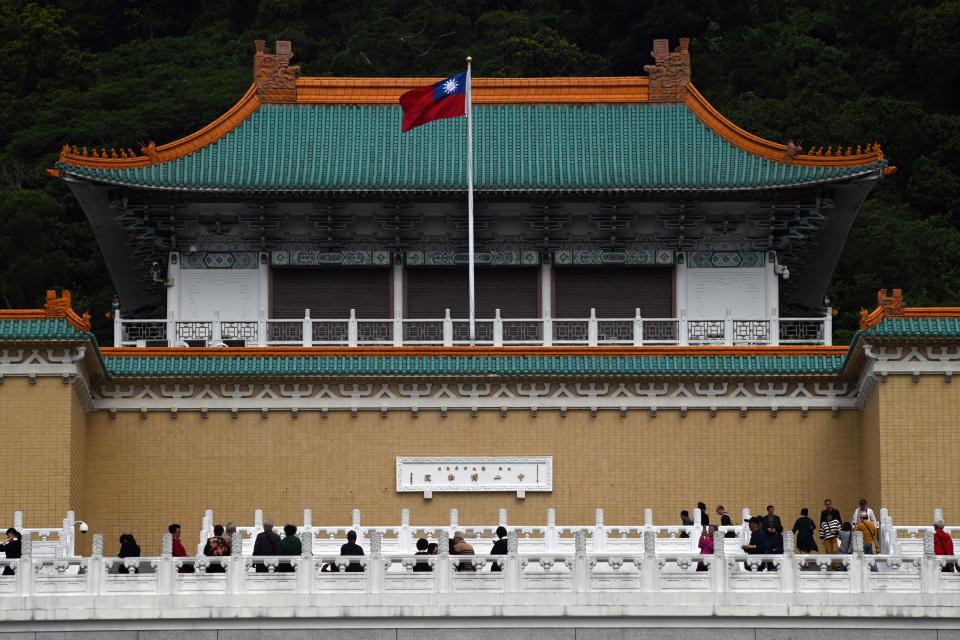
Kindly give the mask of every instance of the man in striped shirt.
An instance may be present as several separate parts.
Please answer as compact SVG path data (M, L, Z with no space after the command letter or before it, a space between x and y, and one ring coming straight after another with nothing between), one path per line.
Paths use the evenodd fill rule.
M841 528L841 524L838 512L825 510L821 515L820 532L820 537L823 542L824 550L826 554L834 555L839 553L839 536Z

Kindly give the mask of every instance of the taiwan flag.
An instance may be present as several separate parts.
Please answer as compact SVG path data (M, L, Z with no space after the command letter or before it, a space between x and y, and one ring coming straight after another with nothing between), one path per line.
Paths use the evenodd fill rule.
M406 132L416 127L438 119L465 116L466 110L467 72L463 72L433 85L409 91L400 96L399 101L403 110L402 132Z

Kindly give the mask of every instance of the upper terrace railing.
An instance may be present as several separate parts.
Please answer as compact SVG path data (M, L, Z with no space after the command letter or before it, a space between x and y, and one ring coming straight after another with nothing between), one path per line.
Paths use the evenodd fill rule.
M442 319L358 319L352 309L348 319L315 319L307 309L303 318L242 321L215 316L208 319L125 319L117 310L114 315L114 346L345 346L459 346L463 345L508 346L779 345L783 344L832 345L832 317L830 308L823 317L747 319L728 314L717 319L694 319L683 316L672 318L645 318L638 308L633 318L598 318L592 309L589 318L502 318L498 309L494 317L475 319L475 340L471 343L468 319L452 319L448 309Z

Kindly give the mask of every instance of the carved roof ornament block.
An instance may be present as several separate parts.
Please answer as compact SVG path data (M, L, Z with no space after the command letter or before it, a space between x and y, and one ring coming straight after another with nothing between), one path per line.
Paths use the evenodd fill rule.
M902 293L902 289L893 289L892 295L889 294L887 289L882 289L878 291L878 306L882 308L885 316L903 316L904 312L905 304Z
M649 102L655 103L672 102L683 102L687 94L687 88L691 79L691 66L688 48L689 44L689 38L680 38L679 47L674 51L669 51L669 39L658 39L654 40L651 54L655 61L655 65L645 65L644 69L649 75Z
M266 42L262 40L255 41L256 50L254 60L254 79L257 95L263 102L295 102L297 97L296 86L296 80L300 67L288 64L293 56L291 41L276 41L274 53L268 53L266 49Z

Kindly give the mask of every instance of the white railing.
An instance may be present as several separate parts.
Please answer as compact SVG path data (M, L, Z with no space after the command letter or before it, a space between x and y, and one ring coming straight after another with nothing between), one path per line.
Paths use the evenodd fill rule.
M344 594L492 592L496 593L679 592L742 593L960 593L960 572L950 570L960 559L956 556L864 555L860 533L855 534L854 552L846 555L794 555L792 533L784 533L785 554L728 556L722 533L715 533L716 554L709 555L687 552L656 552L654 543L656 532L644 530L642 551L591 551L588 546L589 530L574 530L570 548L559 551L521 552L516 529L509 533L507 555L450 555L446 531L440 532L438 555L417 555L384 550L382 532L372 531L368 551L363 557L313 552L310 531L301 534L303 552L297 556L241 556L239 534L235 537L234 552L230 557L171 557L169 533L164 538L164 552L159 557L125 558L103 557L101 535L94 536L94 553L90 558L42 559L33 557L30 535L23 538L23 556L18 560L0 560L0 569L10 568L13 575L0 575L0 597L43 597L124 595L213 594Z
M735 318L729 312L722 319L678 318L645 318L638 308L633 318L598 318L593 310L588 318L502 318L498 309L493 318L476 318L474 342L470 341L468 320L451 317L448 309L443 318L421 319L358 319L354 311L345 319L315 319L307 309L303 318L244 321L219 318L217 313L211 320L137 319L122 318L118 309L114 314L114 345L128 347L171 346L397 346L423 345L444 346L480 345L485 346L564 346L727 345L832 344L832 320L830 308L823 317L797 318Z

